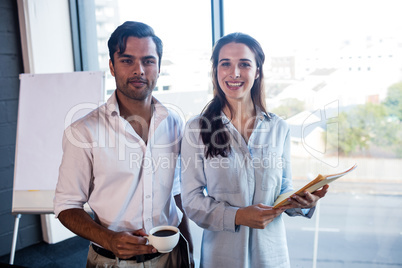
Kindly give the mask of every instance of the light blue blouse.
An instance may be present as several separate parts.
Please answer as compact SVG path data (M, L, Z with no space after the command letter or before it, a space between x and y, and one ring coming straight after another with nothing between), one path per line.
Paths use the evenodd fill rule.
M272 206L277 197L281 194L292 190L290 155L290 139L289 128L286 122L274 114L266 114L258 110L253 131L247 144L240 134L224 114L218 120L223 120L230 133L231 154L227 157L205 158L204 151L205 147L200 136L199 116L191 120L187 123L181 149L182 189L182 199L184 208L188 216L197 224L204 229L201 250L201 267L228 267L233 268L276 267L290 267L285 229L281 214L263 230L235 225L235 214L239 208L261 203ZM290 216L305 214L300 210L286 211ZM307 217L311 217L313 210L309 211Z

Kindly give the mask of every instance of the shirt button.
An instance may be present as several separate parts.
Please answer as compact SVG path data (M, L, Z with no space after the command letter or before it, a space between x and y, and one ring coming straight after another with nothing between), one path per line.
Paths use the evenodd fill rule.
M150 222L151 220L151 218L146 219L147 222Z
M148 199L152 196L149 195L147 195L146 198Z

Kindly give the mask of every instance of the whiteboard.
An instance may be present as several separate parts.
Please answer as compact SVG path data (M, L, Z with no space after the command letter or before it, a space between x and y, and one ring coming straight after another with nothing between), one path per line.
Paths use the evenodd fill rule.
M62 157L62 138L64 129L73 122L104 103L104 72L82 72L51 74L20 74L20 91L18 113L14 177L12 213L53 213L53 197L57 182L59 169Z

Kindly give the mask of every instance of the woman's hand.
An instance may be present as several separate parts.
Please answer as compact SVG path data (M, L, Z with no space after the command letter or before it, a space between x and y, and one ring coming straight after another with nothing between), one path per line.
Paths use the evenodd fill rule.
M235 220L235 225L242 225L257 229L263 229L286 209L281 208L275 209L273 207L262 204L250 206L238 209L236 213Z
M287 209L292 208L310 208L315 207L319 199L323 198L326 194L328 190L329 186L327 185L326 185L321 188L321 189L314 192L315 193L310 193L306 191L303 196L293 195L288 198L289 204L283 207Z

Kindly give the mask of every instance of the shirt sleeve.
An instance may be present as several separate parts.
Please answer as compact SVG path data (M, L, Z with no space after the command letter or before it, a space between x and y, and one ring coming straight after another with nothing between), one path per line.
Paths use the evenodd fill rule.
M286 210L285 213L289 216L302 216L307 218L311 218L313 216L315 209L315 207L314 207L310 209L305 209L295 208Z
M286 136L284 142L283 153L282 157L284 162L284 165L282 175L281 191L280 194L286 193L292 191L293 189L292 178L291 169L290 142L290 132L288 127L287 129Z
M180 162L180 159L182 158L178 157L175 170L173 186L172 193L173 191L173 196L175 196L179 194L181 194L181 179Z
M290 133L289 129L288 129L284 143L283 157L285 165L283 172L281 191L280 195L281 194L293 191L293 186L292 182L290 154L291 149L290 148ZM315 209L316 208L311 208L313 209L289 209L285 211L287 215L292 216L303 216L309 218L311 218L314 213Z
M181 194L181 154L179 154L176 164L174 178L173 189L172 187L173 196L180 194ZM182 119L176 114L175 113L177 132L178 140L180 141L179 145L179 149L181 146L182 139L183 137L184 129L184 125Z
M63 148L63 155L61 164L59 168L59 175L54 200L54 212L56 217L58 217L59 213L64 210L74 208L78 208L83 209L84 204L87 202L89 195L92 176L92 159L91 155L90 144L84 141L82 133L72 127L68 127L64 132L62 144Z
M238 208L231 206L227 203L218 201L205 194L207 184L204 172L204 145L199 134L198 119L187 124L182 142L181 151L182 197L183 203L183 207L189 218L203 228L212 231L223 231L236 232L235 217Z

